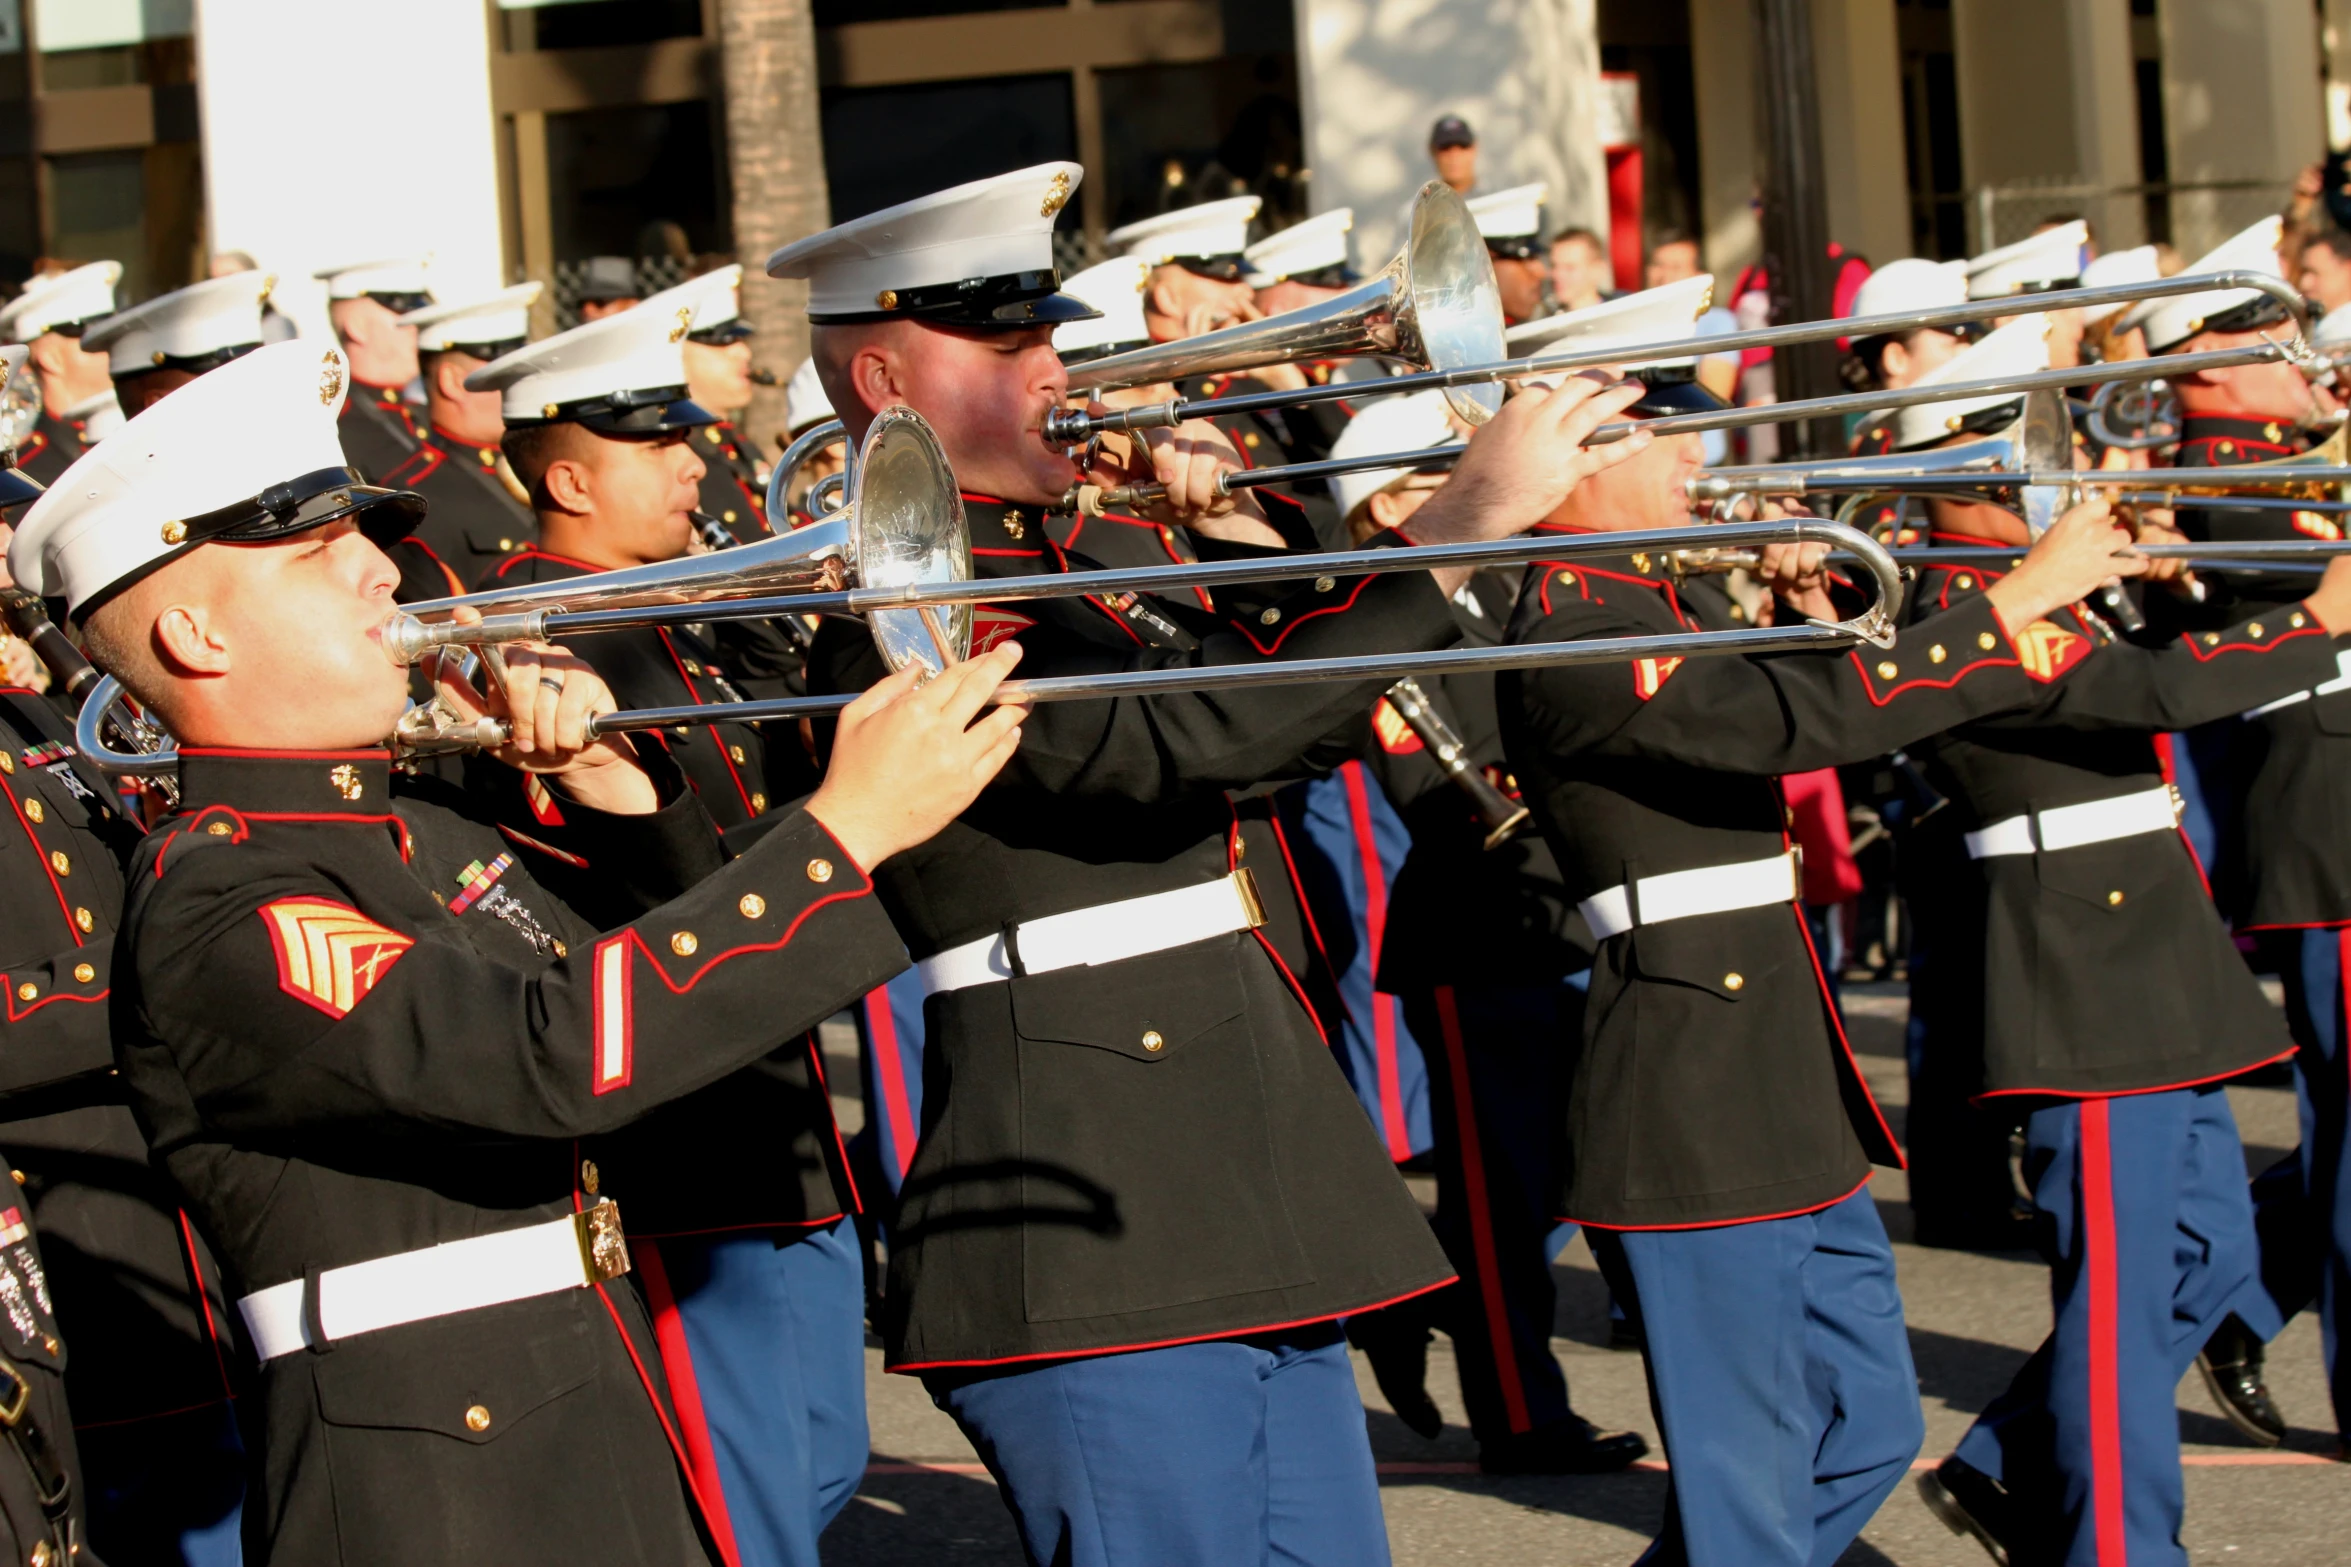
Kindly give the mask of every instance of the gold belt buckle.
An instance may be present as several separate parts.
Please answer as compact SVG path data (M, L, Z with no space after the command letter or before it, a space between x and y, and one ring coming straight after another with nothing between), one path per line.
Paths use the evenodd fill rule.
M587 1209L572 1216L587 1283L602 1283L628 1273L632 1266L616 1203L608 1197L600 1199Z
M7 1385L0 1392L0 1427L15 1428L23 1419L29 1406L30 1389L28 1380L6 1356L0 1356L0 1377L5 1377Z
M1252 869L1242 865L1232 872L1231 877L1243 906L1249 929L1255 930L1265 925L1267 919L1264 905Z

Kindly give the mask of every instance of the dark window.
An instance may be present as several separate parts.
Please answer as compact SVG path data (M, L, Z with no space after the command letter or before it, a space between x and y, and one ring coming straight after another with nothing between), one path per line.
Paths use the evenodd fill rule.
M1105 164L1101 196L1109 229L1164 211L1241 194L1257 194L1263 201L1256 233L1272 232L1306 216L1304 155L1292 56L1285 54L1229 57L1191 65L1133 67L1100 73Z
M1698 127L1686 0L1602 0L1598 18L1602 70L1636 74L1641 136L1644 251L1657 234L1670 231L1697 236L1701 228L1700 171Z
M1065 73L911 86L828 90L823 94L822 129L832 220L837 223L966 182L1034 164L1076 157L1070 85ZM1061 220L1063 229L1075 227L1088 189L1083 184Z
M559 263L599 255L679 258L724 250L731 244L726 211L719 197L718 164L709 105L701 100L658 106L588 110L547 115L547 149L554 252Z
M1897 23L1902 59L1902 96L1913 254L1933 259L1957 259L1970 253L1949 0L1898 0Z
M2169 178L2161 64L2160 60L2142 59L2135 62L2135 80L2139 129L2139 144L2142 178L2149 189L2145 198L2145 225L2149 242L2170 243L2172 236L2170 201L2166 186Z
M1063 4L1066 0L814 0L813 23L820 28L862 22L926 18L1007 10L1040 8Z
M577 0L504 11L506 47L511 51L623 46L681 37L698 37L703 33L702 0Z

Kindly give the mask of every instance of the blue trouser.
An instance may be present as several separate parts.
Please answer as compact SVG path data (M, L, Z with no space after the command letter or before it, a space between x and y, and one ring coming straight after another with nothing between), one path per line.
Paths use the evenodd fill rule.
M82 1428L75 1433L84 1479L91 1550L111 1563L149 1564L153 1567L237 1567L241 1560L240 1528L246 1455L232 1406L223 1402L161 1416Z
M2054 1331L1960 1441L1957 1457L2006 1484L2070 1563L2085 1567L2126 1557L2134 1567L2187 1563L2178 1539L2184 1508L2175 1387L2218 1322L2252 1291L2258 1261L2237 1130L2223 1088L2210 1086L2042 1104L2026 1121L2026 1172L2050 1251Z
M866 1121L856 1140L871 1157L857 1161L861 1170L876 1173L894 1198L912 1161L921 1135L926 1031L924 994L918 972L910 968L868 995L852 1010L860 1038L860 1067Z
M2344 953L2351 931L2309 930L2289 933L2277 952L2290 1025L2298 1046L2295 1061L2301 1139L2299 1148L2254 1180L2252 1192L2261 1252L2261 1286L2238 1310L2248 1325L2265 1338L2273 1337L2296 1312L2316 1302L2321 1314L2324 1361L2339 1431L2351 1426L2351 1369L2341 1353L2343 1314L2351 1299L2351 1162L2345 1159L2347 1109L2351 1111L2351 1072L2346 1072Z
M1587 1236L1616 1297L1643 1332L1651 1400L1670 1465L1668 1502L1661 1534L1640 1561L1706 1567L1830 1567L1904 1476L1925 1432L1890 1245L1867 1188L1812 1214L1687 1230L1607 1231L1587 1226Z
M1583 990L1566 980L1541 986L1443 986L1405 996L1405 1014L1415 1036L1430 1043L1437 1196L1434 1230L1460 1277L1430 1304L1454 1342L1461 1388L1472 1431L1485 1442L1565 1420L1571 1414L1566 1380L1550 1346L1557 1299L1550 1261L1572 1230L1554 1219L1565 1064L1581 1035Z
M716 1527L731 1538L741 1567L819 1567L817 1538L856 1492L869 1455L864 1390L863 1276L853 1226L845 1219L804 1234L768 1231L665 1240L637 1247L645 1286L698 1488Z
M1282 1333L1075 1359L1004 1371L926 1373L924 1383L940 1407L953 1415L998 1482L1031 1564L1054 1567L1383 1567L1390 1559L1364 1414L1343 1337L1335 1323Z

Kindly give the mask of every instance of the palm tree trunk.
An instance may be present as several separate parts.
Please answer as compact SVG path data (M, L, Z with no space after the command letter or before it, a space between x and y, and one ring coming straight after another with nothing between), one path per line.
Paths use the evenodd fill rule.
M776 375L778 386L757 388L741 432L772 453L784 418L783 385L808 351L804 282L767 279L764 261L775 248L827 227L830 220L819 117L818 72L810 0L718 0L719 38L734 242L745 268L741 312L754 327L756 363Z

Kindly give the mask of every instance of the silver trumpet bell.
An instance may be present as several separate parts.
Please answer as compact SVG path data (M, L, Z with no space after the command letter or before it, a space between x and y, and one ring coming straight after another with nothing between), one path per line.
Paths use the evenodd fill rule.
M1317 304L1193 337L1081 363L1071 369L1072 387L1104 391L1310 360L1369 354L1393 355L1430 370L1455 370L1505 358L1500 292L1484 240L1462 197L1433 179L1415 197L1409 241L1388 267L1350 290ZM1445 388L1448 403L1466 424L1482 424L1500 409L1503 390L1495 383Z

